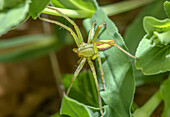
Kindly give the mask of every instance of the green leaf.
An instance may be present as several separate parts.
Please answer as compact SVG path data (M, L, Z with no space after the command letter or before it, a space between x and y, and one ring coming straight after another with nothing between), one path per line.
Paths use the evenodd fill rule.
M94 13L95 13L96 9L98 6L96 0L85 0L87 1L81 0L67 0L67 2L66 2L62 0L52 0L52 2L55 8L56 6L57 8L57 9L69 17L76 18L91 18ZM44 13L57 16L62 16L54 10L53 10L49 8L46 8L41 12Z
M68 45L72 44L73 46L74 42L74 39L70 33L70 32L63 28L60 27L62 26L55 25L54 31L55 35L59 40L60 43L63 44L61 43ZM66 19L62 17L58 17L57 20L59 22L71 28L74 26L70 24Z
M4 7L4 0L0 0L0 9L1 11Z
M131 117L130 110L134 94L134 91L135 87L133 74L132 67L129 57L125 54L115 47L113 47L103 52L100 52L100 56L102 61L102 67L104 71L104 75L106 87L106 91L101 91L101 96L104 101L114 112L112 112L112 116L121 117ZM98 25L104 22L107 22L107 28L104 30L100 32L102 32L98 38L100 40L115 40L115 43L124 49L127 50L126 46L125 46L122 38L118 32L118 31L115 25L106 15L101 9L98 9L92 18L84 21L84 25L87 31L88 29L88 32L92 23L92 22L96 20ZM102 88L102 86L99 68L97 65L98 76L100 88Z
M170 17L170 2L168 1L167 0L164 4L164 8L168 17Z
M153 34L153 32L155 32L162 33L167 31L170 30L170 20L169 19L159 20L155 18L150 16L146 16L145 18L144 16L143 25L145 30L147 34L147 38L151 38Z
M50 0L30 0L32 1L30 5L30 7L29 14L33 17L31 18L36 19L48 4L49 4Z
M29 0L26 0L22 2L14 8L7 11L1 11L0 14L0 36L13 28L13 27L18 25L19 24L26 18L29 7Z
M153 17L145 17L144 20L144 28L147 33L147 38L151 40L151 42L153 45L153 46L157 45L162 46L162 44L164 45L168 45L170 42L170 37L169 39L170 33L170 20L168 19L163 20L159 20Z
M44 35L35 35L31 36L26 36L14 38L13 39L3 40L0 41L0 62L17 61L18 61L34 57L41 56L50 52L51 51L61 48L63 44L59 43L58 38L57 40L54 36Z
M169 31L162 33L154 32L154 34L156 38L156 39L153 40L158 40L160 44L166 45L170 44L170 37L169 39L170 33L170 29Z
M154 46L154 48L151 44L151 40L147 39L147 37L145 36L140 43L138 48L137 49L136 55L139 59L140 60L136 61L136 65L137 69L141 69L143 72L143 73L147 75L156 74L168 71L170 70L170 59L166 57L169 53L170 55L170 45L164 46Z
M94 81L94 79L92 75L91 71L87 71L89 72L83 72L79 74L74 83L74 85L73 85L69 94L69 98L70 97L84 104L89 105L96 107L98 107L98 100L96 87ZM71 82L73 75L74 74L65 74L67 75L63 75L62 78L63 83L66 89L68 88Z
M60 114L72 116L70 117L99 117L99 109L96 109L92 107L89 107L74 100L70 98L65 95L63 98L61 107Z
M10 9L15 7L22 2L26 0L0 0L1 2L0 3L3 2L4 2L3 5L3 9Z
M143 23L142 25L143 19L146 16L152 16L157 18L162 19L166 18L166 15L164 11L163 7L162 7L165 0L155 0L155 1L143 8L143 9L140 13L135 19L132 24L128 27L125 33L125 41L130 52L133 54L135 53L139 43L145 34L146 34L143 28Z
M170 47L169 42L170 44L170 37L169 39L170 33L170 20L168 19L163 20L159 20L153 17L145 17L144 20L144 28L147 33L144 37L139 46L136 53L136 56L139 57L139 61L136 62L136 66L138 69L142 69L143 73L148 75L162 73L170 70L170 62L168 58L166 57L169 53L170 55ZM159 65L158 63L159 61Z
M154 75L144 75L141 70L137 70L134 66L135 78L136 87L141 86L145 84L157 85L161 85L160 84L164 79L167 75L167 73L158 74Z
M56 3L58 5L54 7L59 7L57 6L61 7L62 4L62 9L64 6L64 8L77 10L81 10L91 12L95 12L96 11L96 7L97 5L95 0L85 0L87 1L81 0L67 0L67 2L66 2L62 0L52 0L52 3Z
M162 117L169 117L170 115L170 92L169 94L170 88L170 76L169 74L169 78L163 82L160 88L161 95L164 102L164 109L162 115Z
M51 0L52 5L58 8L67 8L61 4L60 1L56 0Z
M115 112L115 110L110 107L107 105L108 106L104 106L104 107L106 111L105 116L103 117L112 117L114 114L114 117L119 117L120 115L119 114ZM120 111L121 113L121 110Z
M61 115L58 113L52 115L49 117L70 117L66 115Z
M135 110L135 112L133 114L134 117L150 117L152 113L158 106L161 102L162 100L162 98L159 89L145 104L141 107Z
M170 59L170 55L169 53L166 57L166 58Z

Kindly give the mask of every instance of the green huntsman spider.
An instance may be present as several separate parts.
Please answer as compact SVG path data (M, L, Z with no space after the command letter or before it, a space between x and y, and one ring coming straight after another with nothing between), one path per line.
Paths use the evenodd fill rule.
M135 59L139 59L138 58L132 55L120 47L121 46L116 45L114 41L112 40L102 40L96 41L97 37L102 26L106 26L106 24L105 22L101 24L97 27L96 32L94 32L94 28L96 24L96 21L94 21L91 27L89 34L87 43L84 42L83 39L82 35L79 28L78 27L75 23L73 20L72 22L72 20L57 9L53 7L48 7L48 8L56 11L57 12L69 22L74 26L76 33L69 27L57 21L54 21L52 20L39 17L41 20L58 25L64 28L70 32L74 39L78 48L74 48L73 51L77 53L80 58L79 63L79 65L74 73L71 83L68 89L67 90L66 95L68 95L75 80L81 70L86 62L87 61L92 71L92 72L95 82L98 94L98 99L100 112L103 117L104 115L102 108L102 102L101 100L99 86L95 69L94 65L92 61L93 60L94 60L97 58L99 64L99 68L101 73L103 88L105 91L105 84L103 71L100 57L98 51L103 51L108 49L113 46L115 46L123 52L129 56ZM94 33L94 37L93 35Z

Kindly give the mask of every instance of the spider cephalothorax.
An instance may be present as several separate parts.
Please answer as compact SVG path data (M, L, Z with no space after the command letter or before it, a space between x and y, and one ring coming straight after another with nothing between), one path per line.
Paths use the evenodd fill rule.
M74 39L78 48L74 48L73 51L77 53L80 58L79 62L78 62L79 64L73 76L72 81L66 93L68 95L75 80L79 73L83 67L86 61L87 61L92 71L98 94L99 106L101 115L103 116L104 114L102 108L102 104L101 100L99 87L96 73L94 65L92 61L90 60L93 60L97 58L99 64L99 68L101 73L103 88L105 91L105 85L104 76L103 72L102 65L98 51L103 51L108 49L112 47L113 46L115 46L123 52L129 56L135 59L139 59L127 52L116 44L115 43L113 40L101 40L97 41L97 37L102 26L106 26L107 23L104 22L97 27L95 32L94 33L94 28L96 24L96 21L94 21L91 27L89 34L87 43L84 42L83 39L82 35L78 27L75 23L74 21L73 21L65 15L55 8L51 7L49 7L49 9L56 10L60 15L66 19L74 26L76 33L69 27L59 22L43 18L40 17L40 19L48 22L56 24L64 28L70 32Z
M92 57L96 54L95 53L94 49L93 44L92 44L85 43L81 44L79 48L74 48L73 51L77 53L79 57L92 58L94 58Z

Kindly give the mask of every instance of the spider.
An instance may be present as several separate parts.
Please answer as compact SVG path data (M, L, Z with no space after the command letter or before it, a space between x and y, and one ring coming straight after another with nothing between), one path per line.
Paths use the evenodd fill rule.
M92 61L93 60L97 59L98 63L99 63L99 67L101 74L103 88L105 91L105 83L103 71L100 57L98 51L103 51L108 49L112 47L113 46L115 46L123 52L129 56L135 59L139 59L126 51L116 44L115 44L114 40L101 40L97 41L97 37L101 28L101 27L105 26L106 28L107 24L106 22L105 22L101 24L97 27L96 31L94 33L94 28L96 24L96 21L93 22L89 33L87 43L84 42L83 39L82 35L79 28L78 27L73 20L72 20L61 12L56 8L52 7L48 7L48 8L56 11L57 12L69 22L74 26L76 33L69 27L57 21L52 21L54 20L47 19L40 17L39 18L44 21L58 25L64 28L70 32L74 39L78 48L74 48L73 51L77 53L80 58L80 59L78 62L79 65L74 73L71 83L68 89L67 90L66 95L68 95L75 80L81 70L86 62L87 61L91 69L94 79L97 90L98 96L98 100L100 112L103 117L104 115L102 108L102 102L101 100L99 86L95 69L94 65Z

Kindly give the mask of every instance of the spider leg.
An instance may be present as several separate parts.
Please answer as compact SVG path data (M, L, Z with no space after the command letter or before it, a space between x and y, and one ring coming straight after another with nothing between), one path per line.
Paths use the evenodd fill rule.
M97 57L97 59L99 63L100 73L101 71L102 82L104 90L105 90L105 81L103 75L104 77L103 72L103 71L100 57L98 53L98 51L96 43L95 43L98 35L101 28L101 27L105 25L106 27L107 23L105 22L103 23L98 26L93 38L92 42L94 47L94 50Z
M73 25L78 36L80 43L81 45L83 42L83 38L79 28L78 27L75 22L61 12L56 8L48 6L47 8L51 9L56 11L69 22Z
M83 57L81 57L77 62L77 64L80 64L81 60L82 62Z
M97 27L97 28L92 41L93 44L96 40L100 30L102 26L105 26L106 28L107 23L105 22L101 24Z
M103 117L104 114L102 108L102 101L101 100L99 87L97 78L95 68L93 64L93 63L89 57L87 60L92 71L92 72L95 82L98 94L98 98L99 104L100 112Z
M99 41L95 41L96 44L109 44L107 45L115 46L120 50L126 54L130 57L135 59L138 60L138 58L134 56L119 46L112 40L112 42L105 42L108 40L103 40L105 41L101 40ZM109 39L108 41L110 41Z
M126 54L130 57L136 59L136 60L140 59L132 55L128 52L116 44L113 45L115 46L120 50Z
M80 43L79 39L73 30L69 27L59 22L48 19L40 17L39 18L39 19L44 21L58 25L64 28L69 31L72 35L75 41L77 46L80 47Z
M66 95L68 95L75 80L79 73L83 67L86 61L86 58L83 58L79 65L74 73L71 83L69 86L69 88L67 90Z
M103 88L105 91L105 86L104 73L103 72L101 60L99 55L96 43L93 44L94 50L94 51L96 55L98 61L101 74L102 80Z
M91 43L92 37L93 39L94 27L96 23L96 19L92 24L88 37L88 39L87 43Z

